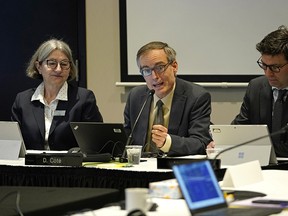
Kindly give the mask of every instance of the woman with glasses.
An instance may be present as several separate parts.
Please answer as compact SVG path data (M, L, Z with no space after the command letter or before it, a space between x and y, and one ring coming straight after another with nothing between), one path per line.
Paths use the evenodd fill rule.
M103 122L103 119L96 103L96 99L93 92L89 90L69 84L69 82L75 78L77 73L77 69L73 61L71 49L65 42L55 39L51 39L41 44L32 57L26 71L28 77L42 80L42 83L36 88L29 89L25 91L18 93L12 107L12 120L19 123L24 141L27 149L44 150L66 150L78 146L70 127L70 122L89 121Z
M284 26L280 26L278 29L270 33L260 42L256 45L256 49L260 52L261 56L257 61L257 63L264 73L264 76L261 76L250 81L241 107L240 112L232 122L232 124L265 124L268 126L270 133L279 132L281 128L287 125L288 121L288 102L287 98L288 82L288 29ZM288 139L287 132L280 135L275 135L271 136L276 155L278 157L288 157Z
M140 73L146 82L146 85L136 87L132 89L129 95L124 112L126 134L132 134L132 143L144 146L143 150L147 152L148 156L160 156L166 154L170 156L175 155L185 155L206 154L205 150L211 139L209 132L211 105L211 96L206 90L198 85L182 80L176 76L178 68L175 50L166 43L155 41L147 44L140 48L137 54L136 58ZM157 116L162 114L162 117ZM145 101L147 102L144 107Z

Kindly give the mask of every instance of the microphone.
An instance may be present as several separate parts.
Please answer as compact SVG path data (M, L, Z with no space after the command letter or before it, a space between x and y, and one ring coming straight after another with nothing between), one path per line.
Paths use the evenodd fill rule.
M237 148L250 143L257 141L270 136L271 137L282 134L288 131L288 124L279 130L267 135L261 136L257 138L250 140L244 142L230 147L226 148L222 150L217 154L216 155L213 160L213 167L216 167L216 160L219 156L225 152L226 152L233 149Z
M136 126L142 113L144 108L145 108L146 104L147 103L149 98L154 95L155 91L156 90L153 89L149 90L149 91L148 95L141 108L135 121L131 131L129 135L126 143L124 147L124 149L122 155L120 159L120 162L127 162L126 155L125 147L129 145L131 145L132 141L133 133Z

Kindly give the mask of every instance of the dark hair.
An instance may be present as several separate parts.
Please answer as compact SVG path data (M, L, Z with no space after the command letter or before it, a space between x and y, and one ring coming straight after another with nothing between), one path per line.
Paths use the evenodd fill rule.
M274 56L280 54L284 54L286 60L288 60L288 30L286 26L281 25L278 29L270 33L260 42L256 45L256 48L261 54L270 55Z
M139 67L139 58L144 54L149 51L157 49L163 49L166 54L168 62L172 62L176 60L176 51L166 43L158 41L153 41L141 47L138 51L136 57L137 64Z

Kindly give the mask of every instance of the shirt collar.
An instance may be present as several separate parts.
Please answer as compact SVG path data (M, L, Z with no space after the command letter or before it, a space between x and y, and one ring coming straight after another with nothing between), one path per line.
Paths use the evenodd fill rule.
M164 105L167 105L165 106L169 107L171 106L174 93L176 84L176 83L175 81L172 91L170 93L161 99L162 101ZM155 93L154 95L154 109L156 105L156 103L159 99L160 101L160 99Z
M41 103L45 104L44 99L44 82L42 82L37 88L32 96L31 101L39 100ZM59 91L55 99L56 100L68 101L68 86L67 82L65 82Z
M281 89L277 88L272 86L272 91L277 90L288 90L288 87Z

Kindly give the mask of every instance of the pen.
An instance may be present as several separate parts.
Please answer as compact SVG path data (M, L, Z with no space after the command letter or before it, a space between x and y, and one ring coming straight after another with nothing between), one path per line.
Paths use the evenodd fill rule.
M287 207L288 205L288 200L276 200L264 199L261 199L257 200L253 200L252 203L265 204L269 204L280 205L282 207Z

